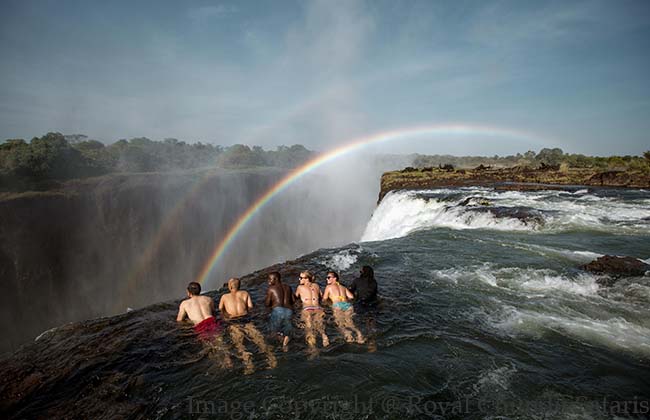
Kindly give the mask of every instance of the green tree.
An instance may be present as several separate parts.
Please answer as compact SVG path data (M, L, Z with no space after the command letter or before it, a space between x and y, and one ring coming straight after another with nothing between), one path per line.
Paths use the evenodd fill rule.
M541 163L550 166L555 166L559 165L562 161L563 157L563 151L559 148L555 148L551 149L547 148L544 148L536 155L535 160Z

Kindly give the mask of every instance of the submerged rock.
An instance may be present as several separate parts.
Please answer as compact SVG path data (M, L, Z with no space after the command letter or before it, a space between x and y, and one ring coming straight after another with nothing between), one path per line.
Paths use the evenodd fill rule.
M487 198L478 196L480 197L469 197L459 203L459 206L489 206L490 202Z
M627 256L625 257L606 255L580 267L583 270L599 274L607 274L609 277L598 279L597 281L599 285L608 287L613 285L620 277L629 277L644 276L647 271L650 271L650 264L645 263L636 258Z
M486 205L483 207L472 207L468 210L475 212L488 212L497 218L509 218L516 219L528 226L543 226L545 222L545 219L540 211L529 207L503 207L499 206L489 207Z

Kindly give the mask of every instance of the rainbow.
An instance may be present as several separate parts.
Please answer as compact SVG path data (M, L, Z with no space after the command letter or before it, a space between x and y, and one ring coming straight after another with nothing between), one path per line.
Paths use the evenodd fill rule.
M139 257L134 267L128 275L127 280L122 287L118 296L130 296L134 294L134 289L139 281L143 276L150 262L154 260L158 251L165 239L173 233L173 229L177 226L177 222L188 205L193 201L203 192L203 188L207 183L215 174L212 170L194 184L192 188L185 194L183 199L178 200L176 204L171 210L167 212L165 218L147 247ZM122 302L117 302L115 310L120 312L123 308Z
M427 126L380 132L364 137L358 138L328 152L323 153L289 173L261 196L238 218L215 248L204 265L196 281L204 285L215 267L244 226L275 196L283 191L294 182L306 174L333 160L372 144L409 138L444 135L465 136L474 136L479 135L493 137L519 139L525 139L536 142L545 143L542 139L534 135L514 130L484 126L464 125L455 125L441 125Z

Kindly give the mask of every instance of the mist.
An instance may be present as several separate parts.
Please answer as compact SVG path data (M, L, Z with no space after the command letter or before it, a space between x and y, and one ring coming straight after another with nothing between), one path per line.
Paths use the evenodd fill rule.
M215 248L242 213L290 171L276 168L253 169L209 169L179 172L140 174L116 174L67 183L62 191L21 194L0 203L0 261L3 283L11 292L2 296L2 329L5 335L3 351L13 350L48 329L70 322L122 313L162 301L183 297L187 283L195 280ZM410 165L409 156L382 156L357 153L330 162L298 179L261 209L241 230L204 285L205 290L217 289L231 277L244 275L261 268L297 257L319 248L343 245L359 240L377 202L380 176L383 171Z

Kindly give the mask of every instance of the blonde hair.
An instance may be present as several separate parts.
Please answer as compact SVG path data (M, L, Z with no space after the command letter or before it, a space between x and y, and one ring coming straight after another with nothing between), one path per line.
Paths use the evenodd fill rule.
M232 283L234 289L239 290L240 284L240 279L235 277L235 278L228 279L230 280L228 282L229 288Z
M304 271L300 272L300 275L304 275L308 277L309 281L312 282L314 281L314 275L309 271Z

